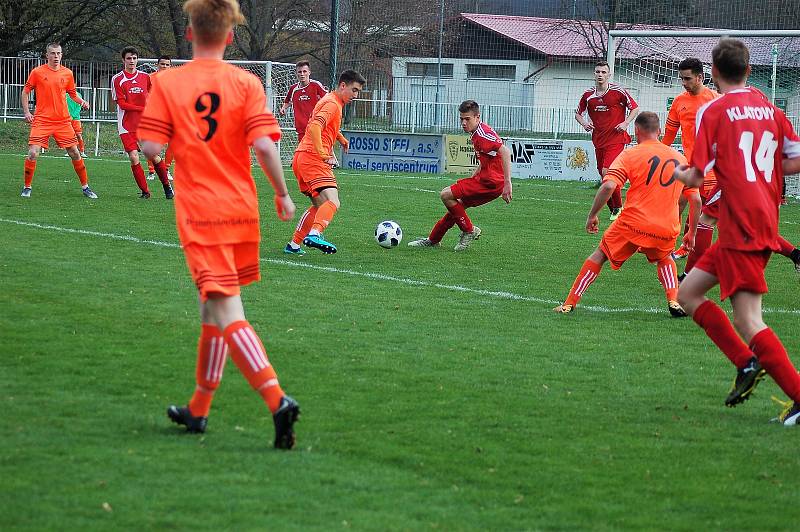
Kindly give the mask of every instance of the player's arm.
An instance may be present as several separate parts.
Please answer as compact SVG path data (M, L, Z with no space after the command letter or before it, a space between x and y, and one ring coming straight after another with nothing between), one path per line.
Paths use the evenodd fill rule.
M703 182L703 175L700 170L692 166L685 164L681 164L673 171L673 178L681 182L689 188L699 188Z
M23 112L25 121L30 124L33 122L34 117L29 108L30 92L26 86L22 91L20 97L21 104L21 108Z
M635 120L636 116L640 113L640 107L636 107L631 109L626 118L622 123L619 124L614 128L620 131L626 131L630 123Z
M616 180L611 179L604 179L601 185L597 191L591 208L586 221L586 231L591 234L596 234L599 230L599 223L598 214L608 201L617 186Z
M269 180L274 192L274 202L277 214L280 220L285 221L290 220L294 217L295 211L295 206L288 192L287 186L285 182L280 156L276 145L270 137L263 136L255 139L252 144L259 164Z
M337 140L340 144L341 145L344 152L347 153L349 148L349 142L345 136L339 131L337 134Z
M680 126L679 116L677 112L675 99L673 100L665 123L665 130L661 142L667 146L671 146L675 139Z
M501 196L504 201L508 204L512 199L511 165L511 152L506 145L502 145L498 150L498 156L500 156L503 169L504 181L504 187Z
M67 94L73 101L79 105L84 109L89 109L89 103L78 95L74 80L74 77L70 76L70 81L66 89Z
M139 143L141 148L142 153L145 155L147 159L152 160L156 156L160 155L165 144L153 141L140 139Z
M145 106L140 106L132 104L127 102L126 96L122 91L120 87L115 83L114 92L114 99L118 107L123 110L128 111L143 111Z
M279 110L279 114L281 115L285 115L286 111L292 104L291 99L292 91L292 87L290 87L290 88L286 95L283 103Z
M590 132L594 129L594 125L588 118L584 119L583 114L587 111L588 105L588 101L585 93L581 98L575 113L575 118L578 123L583 127L585 131Z
M783 173L786 175L790 175L800 173L800 157L795 158L786 158L782 160Z
M697 226L700 218L702 207L702 201L698 189L687 189L683 195L688 199L689 207L688 229L683 238L682 243L685 248L690 252L694 249Z

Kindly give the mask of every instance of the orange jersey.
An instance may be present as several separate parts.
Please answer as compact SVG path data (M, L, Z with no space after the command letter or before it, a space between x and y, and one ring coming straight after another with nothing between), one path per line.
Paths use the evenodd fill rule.
M259 137L268 137L275 141L280 140L280 129L275 118L268 110L263 86L255 75L219 60L195 59L179 69L162 72L147 102L138 130L139 139L170 145L175 157L175 183L179 192L174 199L178 231L182 243L210 245L260 241L259 216L256 189L251 173L250 145Z
M681 182L674 180L672 173L678 165L687 163L686 158L674 149L654 139L642 142L634 147L626 150L612 163L604 180L610 180L621 186L630 180L630 188L627 193L625 207L616 222L642 235L659 239L673 239L680 233L680 224L678 200L686 188ZM696 188L687 190L696 193Z
M27 94L34 90L36 99L35 118L39 121L71 121L65 98L65 93L77 98L76 88L73 73L70 69L61 65L55 70L44 64L32 70L22 90Z
M677 96L673 101L666 120L665 139L674 139L678 129L681 129L681 142L686 159L690 159L694 147L696 134L696 118L699 108L715 98L720 97L718 93L704 86L698 96L686 91Z
M317 124L323 129L321 134L323 150L328 154L333 154L332 148L340 129L343 108L344 104L340 98L335 92L331 92L318 101L315 106L308 124ZM298 146L297 151L303 151L317 153L310 135L306 134Z

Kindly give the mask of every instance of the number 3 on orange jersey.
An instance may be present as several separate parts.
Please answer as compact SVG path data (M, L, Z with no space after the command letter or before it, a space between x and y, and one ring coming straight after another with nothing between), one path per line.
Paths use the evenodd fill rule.
M199 139L207 142L212 138L216 131L218 126L217 120L213 116L220 106L220 97L217 93L207 92L199 96L195 103L195 110L199 113L208 112L200 118L208 123L208 131L204 137L198 133L197 135ZM209 103L207 106L203 101L206 96Z

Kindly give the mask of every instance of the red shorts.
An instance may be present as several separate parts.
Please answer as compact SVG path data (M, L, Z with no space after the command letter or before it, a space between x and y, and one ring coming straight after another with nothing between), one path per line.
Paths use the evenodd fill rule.
M301 194L311 197L316 197L321 189L328 188L339 188L331 166L320 159L319 155L314 153L302 151L303 152L295 152L292 163L292 169L298 182Z
M240 287L251 283L260 280L259 261L259 242L244 242L244 243L212 245L188 244L183 247L188 267L200 294L201 300L204 302L214 295L235 296L240 294Z
M746 291L760 294L767 293L768 289L764 274L765 269L771 255L772 250L754 251L744 251L724 248L720 247L717 241L707 249L697 262L694 267L717 277L720 287L720 300L724 300L730 296L740 291Z
M721 189L717 185L704 199L703 204L702 213L715 219L719 219L719 206L721 198Z
M82 125L80 120L73 120L71 121L72 127L76 135L82 133Z
M491 177L478 174L476 176L459 180L450 186L451 191L454 197L460 200L464 207L473 207L485 204L501 196L504 184L503 180L498 181Z
M55 140L59 148L67 148L77 145L77 137L70 120L65 120L53 122L38 120L35 118L30 130L28 145L36 145L47 148L49 143L49 138L52 136Z
M609 260L612 269L617 270L637 251L643 253L651 263L656 263L670 255L673 250L675 238L667 239L658 238L637 232L628 226L615 221L603 234L600 245L601 250Z
M119 135L123 145L124 151L128 153L139 150L138 142L138 138L136 134L131 132L126 133L120 133Z
M605 146L601 148L595 147L595 153L596 155L598 172L602 175L602 169L604 168L608 169L616 158L621 154L625 146L624 144L616 144L614 145Z

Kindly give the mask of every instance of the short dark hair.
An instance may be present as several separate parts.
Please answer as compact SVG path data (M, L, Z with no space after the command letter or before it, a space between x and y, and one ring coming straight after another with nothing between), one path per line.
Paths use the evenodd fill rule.
M126 46L121 50L120 54L123 59L124 59L126 55L130 54L134 54L138 57L139 54L137 49L135 47L131 46Z
M61 47L61 46L60 42L56 42L51 42L46 45L45 49L46 51L52 48Z
M598 61L595 65L595 69L598 67L603 67L601 66L609 67L609 71L610 69L610 67L608 62L606 61Z
M310 62L306 60L303 60L296 63L296 68L298 69L304 66L308 66L310 70Z
M689 57L684 59L680 62L678 66L678 70L690 70L695 75L700 75L704 72L702 63L699 58Z
M358 83L362 85L366 84L365 78L359 73L354 70L347 69L341 73L338 79L337 84L344 83L348 85L352 83Z
M466 100L460 104L458 109L460 113L471 113L476 115L480 115L480 109L479 105L476 101L472 100Z
M635 125L641 129L648 132L655 133L659 131L660 127L660 121L658 116L656 113L649 111L644 111L639 113L635 120Z
M713 63L721 77L726 80L735 83L743 81L746 77L750 59L749 49L742 41L730 38L722 38L712 51L712 57Z
M158 60L159 62L163 60L167 60L171 62L172 60L170 56L168 55L163 55L158 58ZM137 55L138 57L138 54Z

